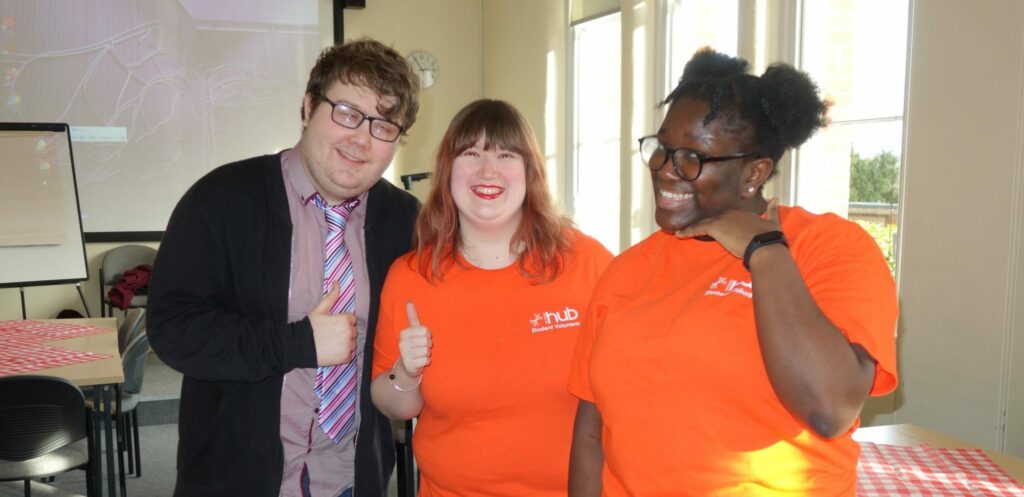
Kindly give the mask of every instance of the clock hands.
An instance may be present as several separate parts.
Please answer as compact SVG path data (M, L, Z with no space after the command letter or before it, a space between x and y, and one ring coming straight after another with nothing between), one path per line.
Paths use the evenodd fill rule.
M411 69L419 75L422 88L428 88L434 85L436 81L438 70L438 66L436 58L430 53L422 51L414 51L406 57Z

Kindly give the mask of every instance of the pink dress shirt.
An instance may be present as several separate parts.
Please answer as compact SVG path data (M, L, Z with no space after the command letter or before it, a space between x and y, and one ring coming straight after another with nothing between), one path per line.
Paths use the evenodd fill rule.
M315 368L299 368L285 374L281 400L281 437L284 450L284 468L280 496L285 497L301 497L301 479L304 466L309 473L311 497L336 497L354 484L355 435L359 428L359 401L357 397L355 428L337 445L327 437L317 423L319 400L314 391ZM322 298L324 255L327 226L323 211L310 200L316 191L301 160L299 149L295 147L283 152L281 162L292 225L292 260L287 319L291 322L302 320ZM353 210L348 221L344 237L352 258L356 282L357 341L355 358L359 363L358 372L362 372L369 302L369 283L365 260L365 243L363 231L366 212L366 193L362 193L360 204Z

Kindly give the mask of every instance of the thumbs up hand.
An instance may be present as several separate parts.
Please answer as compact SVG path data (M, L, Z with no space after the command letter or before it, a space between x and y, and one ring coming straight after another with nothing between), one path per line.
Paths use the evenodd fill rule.
M411 378L415 378L421 375L424 367L430 364L430 356L432 344L430 330L420 324L418 314L412 301L407 301L406 308L409 326L402 331L399 338L400 366L404 373Z
M336 281L321 301L307 314L312 327L317 357L318 366L330 366L347 363L353 358L356 345L356 316L351 313L330 314L331 307L341 294Z

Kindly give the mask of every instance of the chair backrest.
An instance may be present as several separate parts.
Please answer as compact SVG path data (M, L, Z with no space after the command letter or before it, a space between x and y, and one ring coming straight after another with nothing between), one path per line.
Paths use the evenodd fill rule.
M121 349L122 363L125 378L122 389L127 393L137 394L141 393L145 363L151 350L145 327L145 312L141 309L133 309L127 313L119 329L119 344Z
M143 264L153 264L156 257L157 250L147 246L131 244L117 247L108 251L103 257L100 269L100 279L102 285L113 285L118 282L123 272Z
M0 378L0 460L15 461L25 461L48 453L87 437L87 428L85 398L77 386L62 378L43 376L12 376Z

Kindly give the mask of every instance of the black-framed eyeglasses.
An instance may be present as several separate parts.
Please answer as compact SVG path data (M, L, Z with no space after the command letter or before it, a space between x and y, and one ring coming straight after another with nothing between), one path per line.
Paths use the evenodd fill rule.
M318 99L330 104L332 108L331 116L333 121L339 125L351 129L356 129L365 121L369 121L369 128L371 136L384 142L395 142L404 131L404 127L384 118L371 117L345 103L333 101L324 96L319 96Z
M758 157L753 153L740 153L721 156L708 156L695 150L683 148L672 149L667 147L659 141L656 135L639 138L640 155L645 164L653 171L658 171L671 159L673 169L677 176L687 181L695 181L700 175L706 163L720 162L743 158Z

